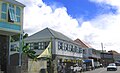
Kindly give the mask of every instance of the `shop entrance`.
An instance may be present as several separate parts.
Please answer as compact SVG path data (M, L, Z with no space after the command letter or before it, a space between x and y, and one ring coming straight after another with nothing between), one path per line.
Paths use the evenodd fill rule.
M9 37L4 35L0 35L0 71L4 71L2 72L7 73L7 70L8 58L9 44Z

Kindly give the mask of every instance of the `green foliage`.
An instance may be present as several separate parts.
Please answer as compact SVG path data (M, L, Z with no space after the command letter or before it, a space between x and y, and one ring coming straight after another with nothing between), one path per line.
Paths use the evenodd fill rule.
M19 41L20 37L20 34L15 35L11 36L11 42ZM26 33L24 34L23 35L23 39L28 37L28 34Z
M37 56L35 51L30 49L29 46L30 45L25 45L23 40L22 46L23 44L22 49L23 53L24 53L30 58L36 61L37 61Z
M22 53L26 54L28 57L36 61L37 61L37 56L35 51L30 49L29 45L26 45L24 42L24 40L22 40ZM18 35L13 35L11 38L11 42L19 41L20 39L20 34L16 34ZM26 32L23 36L23 39L28 37L28 34ZM19 52L19 47L18 50Z

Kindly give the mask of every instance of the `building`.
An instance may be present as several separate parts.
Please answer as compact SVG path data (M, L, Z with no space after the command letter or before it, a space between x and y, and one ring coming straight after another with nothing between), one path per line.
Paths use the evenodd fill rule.
M48 45L50 41L52 44L52 59L54 66L54 70L56 70L52 73L57 73L57 70L56 72L58 65L64 65L62 64L66 65L66 69L67 68L76 64L79 64L83 61L81 60L83 56L82 51L82 49L80 45L76 43L72 40L66 36L59 32L53 30L49 28L46 28L32 35L25 39L25 41L28 45L29 43L30 49L31 49L35 50L37 55L41 54L45 49ZM39 69L38 72L40 71ZM46 68L45 66L44 68ZM32 73L34 73L33 71ZM48 67L47 68L48 70Z
M113 54L114 63L118 64L119 66L120 64L120 53L117 52L113 50L109 50L111 51L107 51L112 54Z
M101 53L90 46L90 45L85 42L80 40L81 39L76 39L75 42L79 44L79 46L80 44L83 49L83 54L84 64L86 64L86 67L92 66L94 68L99 67L100 63L100 58L101 60L100 54Z
M101 55L101 62L104 67L108 66L109 63L113 63L114 62L113 55L112 53L106 52L102 52Z
M111 50L107 52L101 52L101 62L105 67L108 66L109 63L117 63L115 64L120 65L120 54L117 52L113 50Z
M23 30L23 10L25 6L25 5L22 4L14 0L0 0L0 72L3 71L1 72L8 73L17 73L13 70L15 69L12 70L15 72L13 72L9 70L13 68L11 68L10 59L9 51L10 49L9 50L10 46L9 48L10 42L10 37L13 35L18 34L22 34Z

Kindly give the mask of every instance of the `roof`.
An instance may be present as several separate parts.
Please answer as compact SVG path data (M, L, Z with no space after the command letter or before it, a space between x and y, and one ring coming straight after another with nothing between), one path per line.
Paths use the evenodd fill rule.
M81 41L80 39L77 39L73 41L77 43L83 48L92 48L90 45L85 42Z
M7 2L17 5L24 7L25 7L25 5L15 0L4 0L2 1Z
M61 33L53 30L49 28L46 28L42 30L26 38L25 40L29 40L33 39L37 40L36 39L40 40L39 39L52 38L61 39L62 40L69 41L73 42L74 41Z
M120 54L118 52L114 50L111 50L107 52L114 54Z

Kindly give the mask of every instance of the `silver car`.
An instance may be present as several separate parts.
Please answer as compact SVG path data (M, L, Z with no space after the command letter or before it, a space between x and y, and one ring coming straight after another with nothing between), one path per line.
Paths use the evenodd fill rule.
M107 67L107 71L111 71L112 70L116 71L117 69L117 67L115 63L110 63Z

